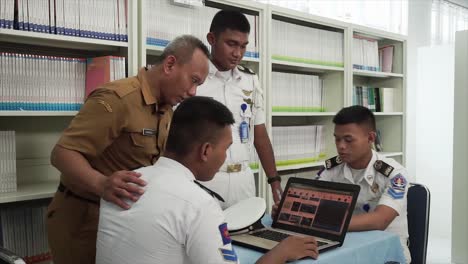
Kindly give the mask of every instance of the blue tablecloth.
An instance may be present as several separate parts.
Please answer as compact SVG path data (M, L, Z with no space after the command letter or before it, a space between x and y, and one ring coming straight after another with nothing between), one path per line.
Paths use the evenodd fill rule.
M383 264L387 262L405 263L405 259L399 237L395 234L383 231L367 231L363 232L348 232L342 246L320 254L318 260L308 259L304 259L292 263L309 263L332 264L349 264L353 263L360 264ZM248 264L255 263L264 253L235 245L234 247L241 264ZM266 215L262 220L263 224L270 226L272 221L270 216Z

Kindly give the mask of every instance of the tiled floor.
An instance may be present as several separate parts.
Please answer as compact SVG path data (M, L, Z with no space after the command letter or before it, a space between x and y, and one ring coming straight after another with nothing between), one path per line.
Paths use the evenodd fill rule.
M434 238L430 237L429 239L427 251L427 264L450 264L451 262L451 241L448 239Z

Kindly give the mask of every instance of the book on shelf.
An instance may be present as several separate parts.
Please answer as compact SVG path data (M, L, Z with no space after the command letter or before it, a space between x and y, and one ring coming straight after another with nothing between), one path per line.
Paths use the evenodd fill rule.
M353 105L360 105L368 108L374 112L383 112L390 113L395 111L394 105L395 89L393 88L377 88L361 86L353 86Z
M392 72L393 62L394 45L388 45L379 48L379 64L382 71L383 72Z
M0 193L11 192L17 192L16 159L16 148L15 131L0 131Z
M116 80L120 79L125 78L125 57L107 56L101 56L103 57L88 58L87 60L85 94L86 97L93 91L100 86L106 83Z

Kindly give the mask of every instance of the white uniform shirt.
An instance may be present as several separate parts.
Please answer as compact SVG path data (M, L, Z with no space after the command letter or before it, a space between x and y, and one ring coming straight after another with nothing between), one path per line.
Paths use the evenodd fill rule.
M197 95L212 97L216 100L224 104L233 114L235 122L232 128L232 133L233 143L227 151L227 157L225 163L220 170L225 171L226 164L231 164L240 163L247 165L253 145L254 125L265 124L265 115L263 97L263 92L259 86L258 76L254 74L242 72L237 67L232 70L232 74L228 74L226 79L226 72L220 72L211 61L209 64L209 73L204 84L197 88ZM249 139L248 143L241 143L239 128L240 124L244 119L249 125ZM247 109L244 114L241 108L241 104L247 104Z
M392 208L399 214L385 230L391 232L398 234L400 237L406 258L410 260L409 251L407 245L408 234L407 221L407 195L409 183L413 179L408 179L408 174L405 168L400 164L391 158L387 158L374 151L372 157L361 179L357 182L354 181L351 169L346 163L342 163L331 168L321 172L317 175L318 179L328 181L360 185L361 189L359 194L354 213L357 214L365 213L374 211L378 205L385 205ZM388 177L376 170L373 166L378 159L395 168Z
M236 254L232 247L222 211L217 202L204 190L194 183L194 175L182 164L162 156L155 165L142 168L137 170L147 182L144 195L128 210L124 210L111 203L101 200L99 225L97 239L96 264L127 263L151 264L158 263L217 263L238 263Z

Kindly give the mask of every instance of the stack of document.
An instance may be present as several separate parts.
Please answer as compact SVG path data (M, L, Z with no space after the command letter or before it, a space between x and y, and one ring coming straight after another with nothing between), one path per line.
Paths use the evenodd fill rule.
M2 72L2 76L0 84L0 110L10 110L47 111L75 111L79 109L83 103L84 99L84 89L86 73L86 60L82 58L73 58L1 52L0 55L0 67Z
M0 229L0 242L2 246L14 252L21 257L28 263L37 263L51 260L51 257L48 244L45 219L47 219L47 205L36 205L11 207L7 207L0 209L0 218L1 222Z
M273 112L320 112L325 111L323 104L323 88L322 81L318 76L277 72L272 72L272 108Z
M190 34L195 36L205 43L209 47L206 36L209 31L212 19L219 9L203 6L193 6L179 5L175 4L173 0L160 0L156 1L146 0L146 6L145 10L146 14L147 42L148 45L164 47L172 40L176 37L185 34ZM245 14L250 24L249 43L244 57L253 58L259 58L258 41L258 17Z
M377 71L381 71L379 60L378 44L377 40L355 35L353 39L352 54L352 58L353 68L360 70Z
M289 23L277 20L273 20L272 25L273 32L272 33L272 58L279 60L302 63L329 66L344 67L343 50L343 33L303 26Z
M325 141L324 126L318 125L310 125L308 126L274 126L272 129L272 142L276 160L278 165L288 165L302 163L307 163L317 161L323 158L325 154Z
M15 131L0 131L0 193L11 192L16 192L17 190L16 163L16 154L15 135Z

